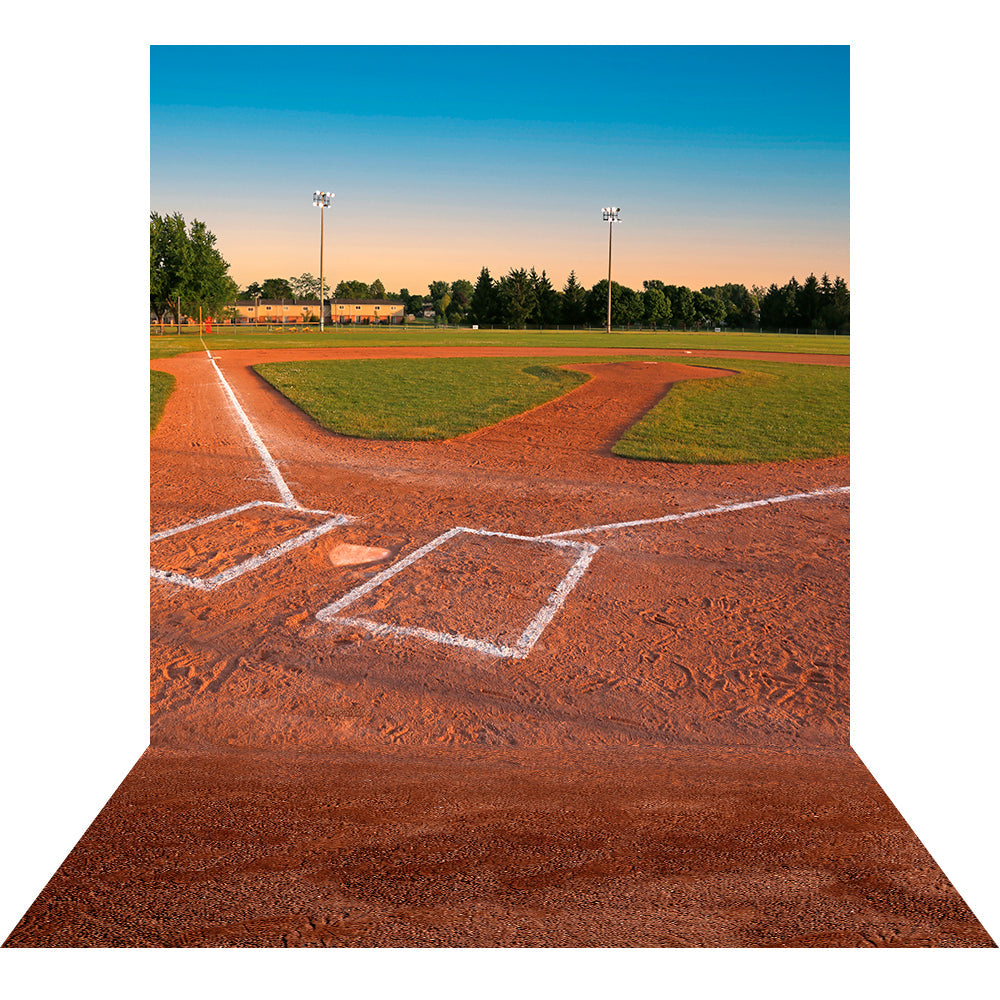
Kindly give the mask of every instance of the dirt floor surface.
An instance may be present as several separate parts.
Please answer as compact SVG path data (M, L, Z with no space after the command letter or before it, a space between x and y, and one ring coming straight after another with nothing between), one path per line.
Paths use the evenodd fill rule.
M680 380L727 376L727 369L686 366L676 352L635 352L634 360L573 365L593 378L561 398L492 427L446 442L381 442L343 438L319 427L251 371L252 363L305 358L599 354L592 350L225 351L216 362L275 466L268 467L203 351L153 363L178 379L151 445L151 567L164 573L151 584L151 745L7 941L6 947L990 947L992 941L849 746L849 462L847 457L746 466L683 466L618 458L609 450L620 435ZM796 355L795 362L847 364L849 359Z

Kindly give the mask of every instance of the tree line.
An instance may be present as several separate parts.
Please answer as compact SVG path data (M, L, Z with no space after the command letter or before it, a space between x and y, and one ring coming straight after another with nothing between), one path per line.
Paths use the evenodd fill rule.
M641 326L645 328L693 330L726 326L733 329L809 329L850 332L850 293L844 278L810 274L801 285L794 276L785 285L753 286L732 283L693 289L655 279L643 280L641 291L611 281L611 325L616 327ZM335 299L381 299L403 303L407 314L421 315L428 300L438 322L454 325L500 326L512 328L574 326L603 327L607 321L608 281L603 279L587 289L572 270L561 290L556 288L544 270L513 268L495 280L484 265L475 283L466 279L431 281L427 293L388 292L382 281L341 280L332 291ZM228 274L229 266L215 247L216 237L196 218L188 226L179 212L165 217L150 213L150 308L162 324L165 313L193 315L200 308L208 315L224 318L235 300L260 298L298 302L319 301L320 281L308 272L292 278L269 278L241 289ZM323 297L330 297L329 283L323 280Z
M731 283L694 289L656 279L645 280L639 290L611 281L611 325L617 327L640 325L645 328L699 329L725 326L742 329L769 328L850 331L850 295L845 279L811 275L801 285L794 276L782 288L773 282L768 288ZM562 289L556 289L544 270L513 268L495 280L484 266L474 285L468 281L432 282L428 288L436 316L451 324L472 324L524 328L528 326L605 326L608 308L608 279L603 279L588 289L581 284L572 270Z
M150 213L150 310L162 324L168 312L179 322L182 315L195 316L201 309L206 315L221 316L225 308L234 302L239 290L237 284L228 274L229 265L215 246L216 238L202 221L195 219L188 225L180 213L161 216L157 213Z
M773 282L768 288L731 283L694 289L656 279L644 280L641 291L611 282L611 324L616 327L635 326L692 330L725 326L740 329L811 329L850 332L850 293L845 279L811 275L801 285L794 276L782 287ZM466 279L431 281L427 294L413 294L406 288L388 293L382 281L343 280L334 289L333 298L384 299L403 303L407 314L420 315L428 302L438 321L449 324L510 327L604 326L607 320L608 282L604 278L589 289L580 284L573 270L561 290L556 288L544 270L513 268L496 280L484 266L474 284ZM318 279L307 273L296 279L271 279L248 286L241 297L318 301Z

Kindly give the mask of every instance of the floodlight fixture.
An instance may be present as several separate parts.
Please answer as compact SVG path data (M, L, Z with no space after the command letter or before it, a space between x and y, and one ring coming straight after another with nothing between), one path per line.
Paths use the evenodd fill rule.
M315 191L313 195L313 206L321 208L320 268L319 280L320 322L320 333L324 331L324 305L323 260L323 236L324 214L325 207L329 207L335 195L331 192Z
M611 272L612 250L612 241L613 223L620 221L620 213L621 209L618 207L611 206L602 208L603 216L603 221L609 222L609 253L608 286L607 327L607 333L610 334L611 330Z

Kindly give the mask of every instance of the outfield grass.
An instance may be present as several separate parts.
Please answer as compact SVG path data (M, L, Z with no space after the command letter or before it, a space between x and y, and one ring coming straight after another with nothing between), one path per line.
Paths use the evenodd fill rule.
M334 329L326 332L252 333L214 333L205 339L206 346L213 351L244 349L356 348L385 346L404 347L430 346L471 347L499 346L561 348L588 348L634 349L638 348L731 350L849 355L851 339L847 336L738 333L711 334L678 332L606 333L598 331L476 331L461 329L408 329L365 328L357 331ZM164 358L191 351L202 350L202 343L197 333L151 336L151 358Z
M150 370L150 433L152 434L161 419L168 399L173 390L176 380L174 376L160 371Z
M487 358L479 359L408 359L263 363L253 369L323 427L348 436L392 440L439 440L454 437L499 422L563 394L588 379L583 373L562 371L533 359Z
M583 374L559 371L557 365L593 361L631 360L626 357L553 357L529 360L512 358L328 361L261 364L254 369L325 428L350 436L394 440L431 440L452 437L498 422L564 393L587 379ZM849 453L849 370L843 367L716 359L685 359L685 363L737 370L736 376L679 384L617 442L612 451L624 457L688 463L747 463L830 456Z
M625 457L687 463L744 463L833 456L849 453L849 369L843 367L785 364L769 362L700 359L693 363L738 369L737 376L677 384L644 418L628 429L612 449L615 454Z

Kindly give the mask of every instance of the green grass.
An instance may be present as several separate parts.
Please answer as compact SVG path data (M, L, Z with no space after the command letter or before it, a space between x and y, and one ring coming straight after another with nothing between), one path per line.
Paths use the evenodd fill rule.
M738 369L736 376L677 384L646 416L627 431L611 450L622 457L689 463L751 463L849 454L849 369L841 367L702 359L692 363Z
M232 331L213 333L204 343L213 351L244 349L285 349L390 346L403 347L434 346L469 347L498 346L564 348L609 348L613 349L666 348L836 354L850 354L850 337L821 335L657 332L606 333L598 331L524 331L451 329L383 327L341 331L335 328L326 332L246 333ZM196 333L150 336L151 358L165 358L186 352L202 350L201 340Z
M555 398L587 380L583 373L561 371L537 359L485 358L481 359L407 359L265 363L254 366L254 370L322 426L340 434L372 439L437 440L455 437L498 422Z
M162 417L168 399L174 388L176 380L174 376L160 371L150 370L150 433L152 434Z
M558 371L558 364L621 360L625 358L550 357L537 359L451 359L328 361L261 364L254 370L324 427L348 436L396 440L434 440L456 436L498 422L564 393L587 379L582 374ZM685 359L687 363L738 370L735 376L679 384L614 446L613 452L623 457L689 463L748 463L849 454L849 368L721 359Z

